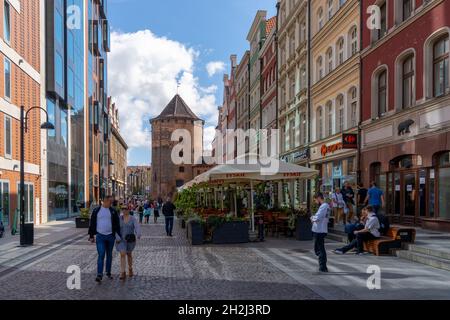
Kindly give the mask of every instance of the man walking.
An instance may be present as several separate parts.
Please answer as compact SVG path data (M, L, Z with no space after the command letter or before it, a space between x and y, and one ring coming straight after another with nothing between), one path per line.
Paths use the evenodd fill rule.
M96 243L98 255L96 282L100 283L103 279L105 257L106 255L106 275L111 280L113 279L111 274L112 264L112 255L115 242L121 240L119 215L112 207L113 196L107 196L104 200L102 206L99 207L93 210L91 217L89 231L90 240L92 243Z
M171 198L169 197L168 197L166 202L163 204L162 208L162 212L165 217L165 224L166 232L168 237L172 237L173 226L174 222L174 210L176 209L175 205L171 202Z
M328 226L331 208L329 206L325 201L322 193L318 193L315 197L315 201L319 206L318 212L311 218L313 225L312 230L314 237L314 247L315 253L319 260L319 271L324 273L328 272L327 265L327 256L325 248L325 239L328 233Z
M372 182L371 187L368 191L367 198L366 196L365 203L366 203L373 208L374 212L374 213L378 215L380 209L384 207L384 194L382 190L378 188L377 184L376 182Z

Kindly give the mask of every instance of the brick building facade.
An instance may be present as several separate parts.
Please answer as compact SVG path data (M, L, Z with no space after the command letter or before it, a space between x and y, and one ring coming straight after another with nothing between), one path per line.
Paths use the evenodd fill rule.
M150 121L152 128L152 162L153 174L151 195L153 199L173 195L178 187L180 187L194 178L193 164L197 163L201 158L203 150L203 129L204 121L198 118L191 110L178 93L165 108L160 115ZM172 149L178 142L189 143L180 138L178 141L172 141L172 133L178 129L183 129L190 133L191 141L190 152L185 155L186 150L180 151L179 157L185 157L189 159L188 163L175 164L172 160Z
M0 25L0 150L0 206L3 210L3 222L9 226L13 221L18 204L20 160L20 106L24 106L26 111L33 107L42 105L43 101L41 90L44 79L41 46L43 23L41 13L43 9L43 1L38 1L17 0L19 1L3 1L0 5L0 15L3 21ZM46 217L42 215L42 201L41 194L43 179L41 168L41 162L44 158L41 154L41 144L45 133L40 130L41 121L44 117L39 110L34 110L29 114L28 125L28 131L25 138L25 177L26 189L25 199L26 205L25 210L26 222L32 222L39 224L46 221Z

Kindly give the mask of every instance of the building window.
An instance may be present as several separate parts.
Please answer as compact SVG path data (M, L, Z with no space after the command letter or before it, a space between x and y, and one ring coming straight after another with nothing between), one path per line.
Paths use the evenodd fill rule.
M180 173L184 173L185 172L185 168L183 167L179 167L179 171Z
M344 130L344 106L344 99L343 95L339 95L336 101L337 105L337 127L338 125L337 131L339 132L343 132Z
M333 133L333 111L332 102L330 101L326 104L327 116L327 130L328 136L331 136Z
M64 23L63 18L61 14L58 10L55 10L54 15L54 24L55 39L60 46L63 46L64 44Z
M402 17L403 21L407 20L412 14L413 8L413 1L411 0L402 0Z
M64 85L63 80L64 75L63 66L63 61L62 56L58 53L56 53L55 56L55 78L56 84L61 87L65 86Z
M440 39L434 44L433 53L433 78L434 96L437 97L444 95L449 88L449 36L447 35Z
M295 77L293 76L288 80L290 81L290 85L289 98L290 100L294 99L295 95Z
M352 28L349 33L350 39L350 50L351 56L355 55L358 51L358 33L357 28L356 26Z
M300 114L301 124L301 141L302 145L304 145L306 144L307 136L307 124L306 113L304 112Z
M47 100L47 111L50 123L56 124L55 118L56 120L55 113L55 104L53 101L49 100ZM49 138L50 137L55 138L56 136L56 130L46 130Z
M387 9L386 2L385 2L380 5L380 29L378 29L377 40L378 40L385 36L387 32Z
M404 61L402 67L402 104L403 108L406 108L412 106L414 102L414 93L413 95L414 87L415 74L414 67L414 56L410 54Z
M11 100L11 63L9 59L5 58L4 61L4 86L5 98L8 98L6 99Z
M339 0L339 7L341 7L345 4L346 0Z
M11 30L10 11L10 6L9 2L5 0L4 3L4 28L3 32L4 36L4 39L6 43L10 44L11 36Z
M319 32L322 28L324 23L323 18L323 9L321 8L320 7L317 14L318 26L318 30Z
M337 47L337 60L336 64L337 66L341 65L344 61L344 39L342 38L340 38L337 43L336 47Z
M328 0L328 19L330 20L332 18L333 14L333 1L335 0Z
M326 58L327 56L327 73L328 73L332 72L333 68L333 49L330 47L327 51Z
M448 152L443 153L438 160L439 184L439 218L450 219L450 201L447 200L450 198L450 153Z
M386 69L379 74L378 79L378 116L380 117L384 115L387 111L387 74Z
M351 124L351 128L356 127L357 125L357 90L355 87L351 89L350 90L349 94L350 98L350 109L351 115L350 113Z
M295 147L295 136L296 132L295 127L295 119L292 119L290 122L289 139L290 149L294 149Z
M317 136L318 140L324 139L323 138L324 133L323 126L323 112L322 107L319 107L317 111Z
M322 57L319 57L317 60L317 81L320 81L323 77L323 61Z
M4 128L5 146L5 157L11 159L12 157L12 121L11 117L7 116L5 116Z

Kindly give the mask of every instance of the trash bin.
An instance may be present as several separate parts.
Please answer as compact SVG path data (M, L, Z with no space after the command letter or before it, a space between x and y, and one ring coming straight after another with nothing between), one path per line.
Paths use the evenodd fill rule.
M21 245L28 246L29 246L33 245L34 241L34 224L30 223L28 223L20 226L20 241Z

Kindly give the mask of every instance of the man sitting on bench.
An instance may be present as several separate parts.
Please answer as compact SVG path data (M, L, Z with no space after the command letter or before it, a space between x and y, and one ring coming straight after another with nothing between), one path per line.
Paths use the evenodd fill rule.
M364 254L364 242L380 238L380 223L375 212L373 206L368 206L362 210L363 217L362 217L365 221L365 225L364 229L354 232L356 238L348 245L340 249L337 249L333 251L336 254L344 254L357 247L357 254L359 255Z

